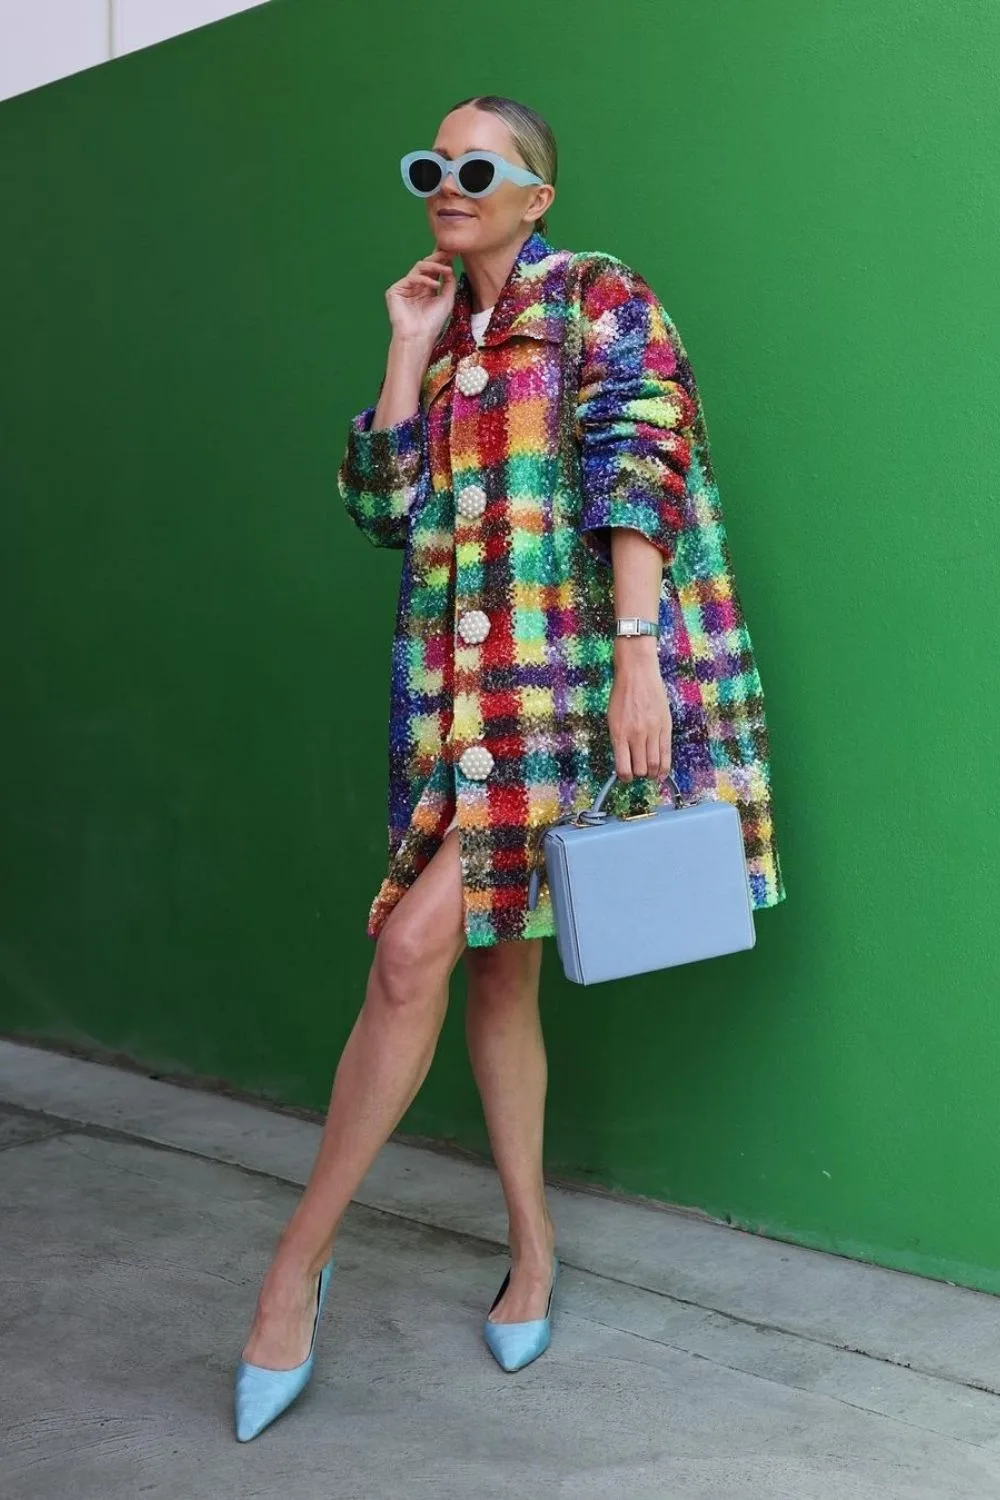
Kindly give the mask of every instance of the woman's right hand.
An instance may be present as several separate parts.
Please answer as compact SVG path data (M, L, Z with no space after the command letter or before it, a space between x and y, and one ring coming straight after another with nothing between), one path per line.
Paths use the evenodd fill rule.
M419 259L405 275L387 289L385 296L394 338L408 343L426 346L429 354L452 312L457 288L450 252L437 247L430 255Z

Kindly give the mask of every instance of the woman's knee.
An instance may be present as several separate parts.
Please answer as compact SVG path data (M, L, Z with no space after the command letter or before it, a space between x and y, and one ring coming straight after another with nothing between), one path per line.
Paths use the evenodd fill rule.
M462 915L461 875L456 830L447 836L439 850L390 913L378 937L372 969L381 998L394 1007L410 1006L423 1001L436 1004L465 945Z
M446 985L454 963L443 950L442 945L424 925L404 917L401 912L398 919L391 913L378 937L372 968L375 995L379 1002L394 1009L413 1009L421 1005L433 1008L439 1005L442 985Z

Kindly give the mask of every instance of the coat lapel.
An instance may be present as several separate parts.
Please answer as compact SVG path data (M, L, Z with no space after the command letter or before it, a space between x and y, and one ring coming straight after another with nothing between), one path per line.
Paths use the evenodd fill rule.
M524 242L500 292L480 348L490 349L503 344L508 338L524 336L558 342L563 339L566 310L564 299L558 295L547 301L546 273L538 264L554 253L555 246L538 231L534 231ZM453 377L459 360L476 351L477 347L471 328L471 289L467 274L463 271L458 282L452 313L432 351L424 381L422 395L425 412Z

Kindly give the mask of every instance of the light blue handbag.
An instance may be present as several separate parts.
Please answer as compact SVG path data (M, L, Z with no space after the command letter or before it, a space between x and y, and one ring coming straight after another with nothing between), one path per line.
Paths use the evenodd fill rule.
M552 899L557 950L567 978L584 985L683 964L754 947L756 934L740 817L733 802L706 799L683 807L673 776L666 777L675 802L621 818L602 812L602 805L617 777L613 772L589 809L560 819L542 834L529 884L529 908L537 906L542 860Z

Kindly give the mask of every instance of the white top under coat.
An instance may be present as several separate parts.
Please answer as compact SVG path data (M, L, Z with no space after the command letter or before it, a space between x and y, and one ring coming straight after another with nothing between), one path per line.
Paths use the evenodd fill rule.
M471 313L471 330L476 343L480 345L495 304L479 313Z

